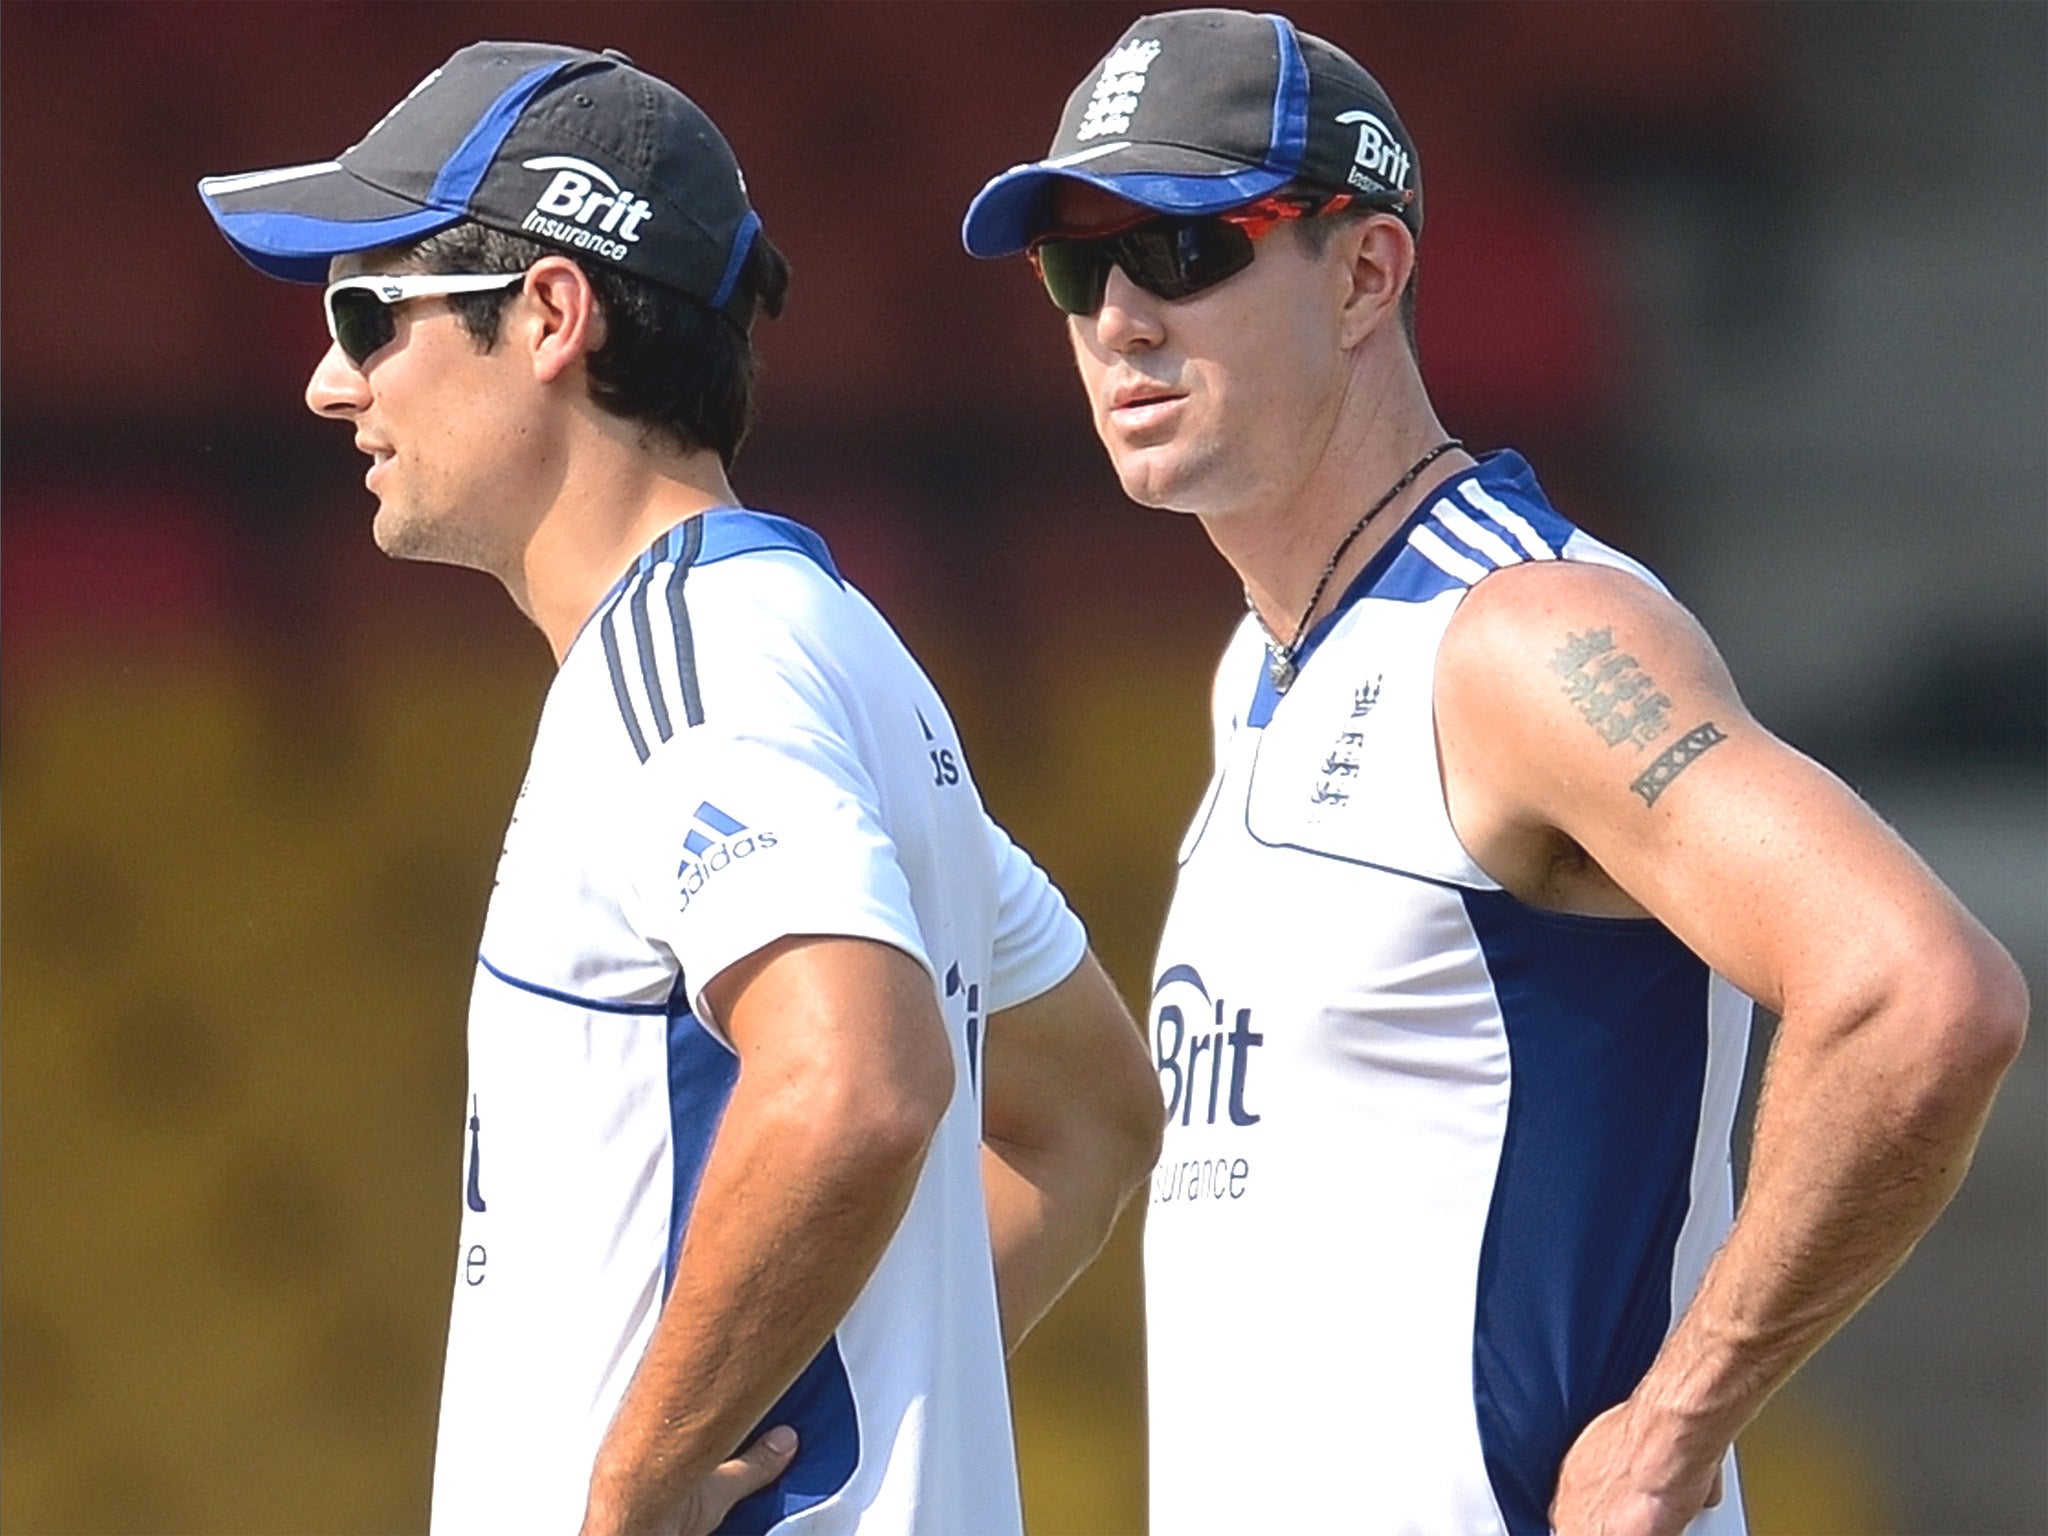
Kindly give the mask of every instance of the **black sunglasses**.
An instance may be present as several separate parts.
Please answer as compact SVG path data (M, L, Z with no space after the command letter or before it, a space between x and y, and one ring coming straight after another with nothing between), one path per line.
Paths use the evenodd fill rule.
M1093 237L1046 236L1028 248L1028 257L1056 306L1070 316L1093 316L1101 307L1111 266L1121 269L1135 286L1163 300L1179 300L1206 291L1251 266L1256 242L1285 221L1334 213L1354 203L1349 194L1313 201L1273 197L1215 215L1149 217L1133 225Z
M373 355L396 338L395 305L409 300L506 288L524 281L525 271L506 274L435 274L361 275L342 278L326 286L324 301L329 335L352 364L360 370Z

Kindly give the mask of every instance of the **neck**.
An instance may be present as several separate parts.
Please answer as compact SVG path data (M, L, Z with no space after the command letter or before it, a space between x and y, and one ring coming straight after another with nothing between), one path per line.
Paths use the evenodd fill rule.
M734 504L735 498L716 452L663 453L607 432L572 449L560 480L561 490L534 527L516 572L501 576L516 603L545 635L558 665L597 606L642 553L664 532L712 507Z
M1229 512L1201 517L1207 533L1243 582L1248 604L1269 633L1284 642L1314 624L1423 500L1443 481L1471 467L1476 460L1460 448L1443 453L1377 511L1330 569L1331 558L1361 517L1423 457L1451 437L1434 412L1411 366L1366 397L1354 387L1340 408L1329 436L1298 478ZM1320 613L1309 612L1312 596Z

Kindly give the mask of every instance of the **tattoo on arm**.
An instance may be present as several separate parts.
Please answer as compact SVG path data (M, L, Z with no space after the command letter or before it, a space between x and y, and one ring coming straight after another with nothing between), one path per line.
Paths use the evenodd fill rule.
M1604 628L1583 634L1570 634L1549 662L1550 669L1564 679L1564 693L1578 711L1610 747L1626 742L1638 752L1670 730L1669 711L1673 700L1661 692L1633 655L1617 650L1611 629Z
M1642 797L1646 806L1653 805L1665 788L1697 758L1727 738L1725 733L1710 720L1692 729L1654 760L1630 785L1631 790Z
M1548 663L1551 670L1564 679L1564 692L1573 705L1610 747L1626 742L1638 752L1670 731L1671 698L1661 692L1633 655L1619 650L1609 627L1583 633L1570 633ZM1693 728L1655 758L1629 786L1647 805L1653 805L1667 786L1697 758L1727 737L1711 720Z

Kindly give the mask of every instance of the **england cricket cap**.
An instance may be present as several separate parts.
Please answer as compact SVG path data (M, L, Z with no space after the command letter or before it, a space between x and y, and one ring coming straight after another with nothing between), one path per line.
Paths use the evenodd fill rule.
M1237 208L1288 186L1352 193L1361 203L1395 213L1418 234L1423 213L1415 148L1384 90L1349 55L1274 14L1196 8L1140 18L1070 96L1047 157L996 175L972 201L963 225L963 242L975 257L1009 256L1026 248L1050 224L1049 193L1058 180L1084 182L1159 213L1197 215Z
M760 226L732 151L708 116L673 86L635 67L622 54L524 42L479 42L457 51L336 160L201 180L199 193L227 241L259 270L290 281L325 283L331 257L418 239L467 219L597 258L723 309Z

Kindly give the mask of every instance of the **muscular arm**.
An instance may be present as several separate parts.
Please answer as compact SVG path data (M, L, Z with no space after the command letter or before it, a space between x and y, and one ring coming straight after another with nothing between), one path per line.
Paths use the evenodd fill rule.
M2017 1052L2027 1015L2024 987L2010 960L1913 853L1841 782L1769 735L1748 716L1709 641L1684 611L1629 575L1595 568L1550 565L1512 569L1481 584L1453 622L1440 655L1437 690L1440 743L1453 819L1480 863L1524 899L1597 911L1632 902L1656 916L1713 967L1781 1016L1759 1109L1748 1185L1732 1233L1654 1364L1630 1399L1592 1424L1565 1461L1553 1517L1560 1531L1676 1532L1711 1499L1724 1450L1773 1392L1901 1262L1961 1181L2001 1074Z
M908 1207L929 1141L953 1093L952 1058L928 974L900 950L859 939L799 938L772 945L716 978L707 995L740 1059L740 1072L704 1170L670 1296L595 1462L585 1532L709 1530L734 1500L767 1478L716 1488L718 1468L827 1340L870 1275Z
M1014 1348L1101 1249L1125 1203L1156 1161L1163 1122L1162 1100L1134 1022L1091 954L1066 980L1039 998L991 1017L984 1054L983 1179L992 1237L1006 1350Z

